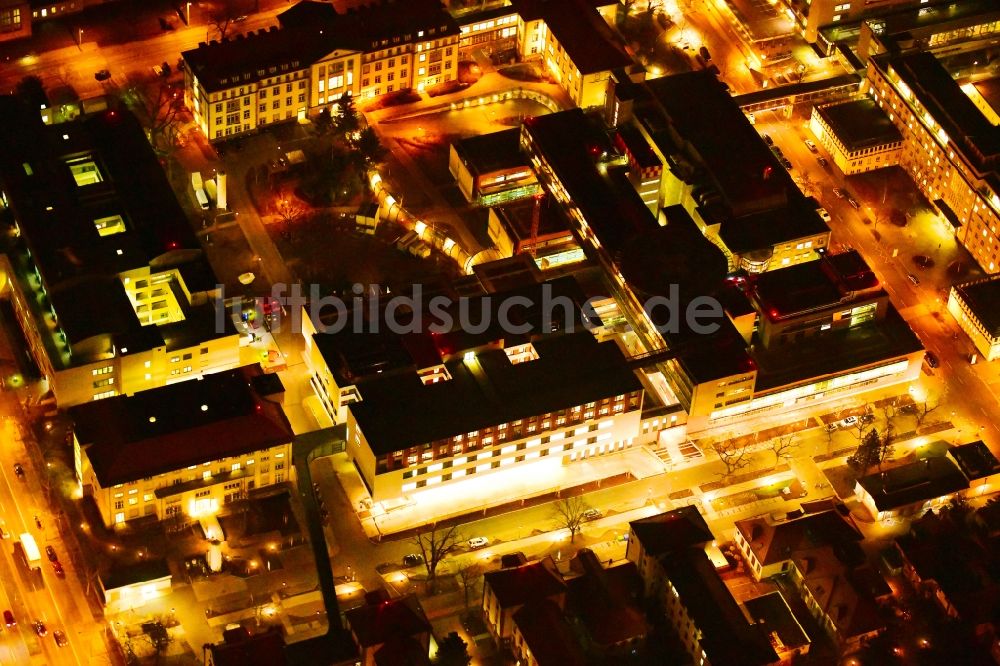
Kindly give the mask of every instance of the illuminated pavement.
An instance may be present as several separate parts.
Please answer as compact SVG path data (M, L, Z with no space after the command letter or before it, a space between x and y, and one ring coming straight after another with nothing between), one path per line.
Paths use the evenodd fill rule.
M31 652L31 663L68 664L108 663L108 656L103 640L103 629L94 619L68 552L59 535L55 516L49 510L21 438L20 429L11 416L16 409L13 394L3 392L1 408L3 413L2 436L5 443L0 459L0 508L11 538L1 543L3 555L1 566L3 593L0 597L4 610L11 609L18 623L17 627L0 633L0 645L17 659L11 662L0 658L1 663L29 663L23 660ZM44 588L32 589L21 564L13 557L13 543L22 532L31 532L43 554L41 566ZM66 572L66 578L57 578L44 554L45 545L53 545ZM44 620L49 633L44 637L36 637L30 623L37 618ZM69 640L69 645L59 648L52 637L52 631L62 629ZM13 473L13 462L21 462L27 474L25 480L19 480ZM33 518L36 514L41 518L43 529L37 529Z

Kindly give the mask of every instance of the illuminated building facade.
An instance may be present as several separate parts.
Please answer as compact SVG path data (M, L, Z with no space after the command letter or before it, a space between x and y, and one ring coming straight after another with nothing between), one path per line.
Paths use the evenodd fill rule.
M309 112L332 108L344 93L365 99L409 89L422 90L457 78L459 27L436 0L418 0L362 6L339 15L330 4L306 0L278 16L281 26L206 44L182 54L185 63L185 100L201 130L213 141L244 134L275 123L305 118Z
M0 0L0 42L26 37L31 34L30 4L25 0Z
M245 498L252 490L295 480L292 456L292 430L280 403L283 388L276 374L265 375L259 365L212 374L198 380L72 407L68 412L75 425L74 448L77 478L86 494L92 495L108 527L122 527L130 520L181 517L186 520L218 513L227 503Z
M566 322L545 325L537 308L529 308L522 321L530 332L514 335L495 326L473 334L457 328L445 333L323 333L307 327L304 358L312 373L312 385L331 421L347 424L346 448L374 502L399 501L427 489L441 488L470 479L477 483L494 473L514 468L525 476L535 469L542 480L552 468L631 448L640 429L643 389L614 342L598 343L590 331L563 333ZM516 295L542 304L541 284L528 288L476 298L467 306L476 312L494 308ZM548 284L558 291L576 283L570 278Z
M156 387L239 365L241 338L229 316L217 311L211 300L218 295L218 282L137 120L127 112L111 110L87 116L76 122L45 127L36 110L26 108L13 97L0 97L0 144L0 211L10 217L14 233L0 262L5 277L0 307L7 308L20 326L29 355L61 407Z
M812 406L820 402L916 378L923 355L922 345L878 288L868 268L856 254L817 262L811 261L745 278L727 275L734 267L724 251L683 205L666 206L655 219L621 168L607 165L602 158L610 149L606 134L577 110L529 119L522 128L522 142L547 193L565 205L571 225L585 250L603 269L606 283L629 330L634 362L643 366L663 405L684 411L688 433L715 427L732 427L746 418L774 415ZM678 285L682 307L699 297L715 296L725 313L714 332L702 334L679 323L672 331L661 315L644 307L651 297L668 297L663 285ZM761 224L751 228L720 229L720 239L731 239L745 232L770 244L776 236L817 228L811 218L802 219L793 213L804 201L780 208L776 217L749 211L747 217ZM750 298L755 281L787 284L791 291L775 315ZM765 181L763 186L781 206L787 191ZM725 212L718 200L702 206ZM751 197L732 199L751 204Z
M971 340L984 361L993 361L1000 357L1000 319L996 316L1000 310L1000 275L953 286L950 291L947 308L963 331Z
M1000 129L952 77L931 52L920 52L901 56L881 55L869 59L868 70L869 93L902 134L903 148L899 163L910 175L917 187L938 210L954 234L987 273L1000 272L1000 175L995 166L1000 150Z
M823 147L827 149L837 167L846 175L865 172L898 164L903 145L902 136L883 111L869 97L843 103L813 107L810 122L810 129Z

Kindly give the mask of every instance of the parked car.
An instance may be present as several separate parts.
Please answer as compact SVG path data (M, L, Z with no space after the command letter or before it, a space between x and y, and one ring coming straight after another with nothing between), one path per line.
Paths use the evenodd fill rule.
M838 198L843 199L847 196L847 192L842 188L836 186L833 190L834 193Z
M47 556L50 562L58 562L58 556L54 549L52 545L45 545L45 551Z
M106 81L111 78L111 72L107 69L101 69L94 74L95 79L100 82Z
M810 151L810 152L817 153L818 151L816 144L810 139L805 139L804 142L806 146Z
M489 544L489 539L485 537L475 537L468 540L468 544L469 548L473 550L485 547Z
M852 196L848 195L847 198L848 203L856 210L860 209L860 205L858 201Z
M857 424L859 420L857 416L849 416L845 418L827 425L827 430L832 432L841 428L853 427Z
M707 61L711 61L712 57L709 51L704 45L699 48L699 54Z
M920 281L918 277L912 273L908 273L907 278L915 285L919 285Z
M791 162L786 158L782 157L780 160L783 167L787 170L792 170L793 166Z
M831 222L831 216L825 208L820 207L816 209L818 215L823 221L828 223Z
M25 474L23 467L20 463L15 463L13 468L15 475L19 478L24 478Z
M155 65L151 67L153 72L157 77L159 77L163 76L163 70L161 66L159 65Z
M603 513L599 510L594 508L590 508L583 512L582 517L583 520L588 521L595 520L603 517Z
M62 565L59 561L52 562L53 571L56 576L60 578L65 578L65 571Z
M422 555L418 553L412 553L405 555L402 559L404 565L410 567L416 566L423 563L424 559Z
M828 161L825 157L821 156L817 156L816 160L818 164L824 168L828 166Z
M747 117L749 121L752 125L755 124L756 120L755 115L753 112L747 113Z
M65 633L61 630L56 630L53 632L53 636L58 647L62 647L68 644L68 641Z
M5 610L3 614L5 625L9 628L16 626L16 622L11 610Z
M763 139L768 146L773 146L774 144L773 140L767 133L761 135Z
M38 636L47 636L48 631L44 622L37 618L32 624L35 632Z
M925 359L929 367L933 368L937 368L940 364L937 355L930 351L927 351L925 355Z

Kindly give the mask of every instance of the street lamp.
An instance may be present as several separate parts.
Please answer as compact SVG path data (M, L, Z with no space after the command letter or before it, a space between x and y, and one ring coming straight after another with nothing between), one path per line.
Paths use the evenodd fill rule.
M78 46L82 51L82 45L84 29L82 28L78 28Z
M186 4L185 11L185 19L186 25L190 26L190 12L191 2L187 2Z

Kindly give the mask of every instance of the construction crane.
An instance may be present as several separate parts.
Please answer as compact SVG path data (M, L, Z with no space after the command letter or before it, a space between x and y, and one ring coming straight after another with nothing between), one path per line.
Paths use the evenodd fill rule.
M529 251L532 259L536 259L537 249L538 234L540 223L540 212L542 203L545 198L545 191L543 190L533 196L534 202L531 221L529 245Z

